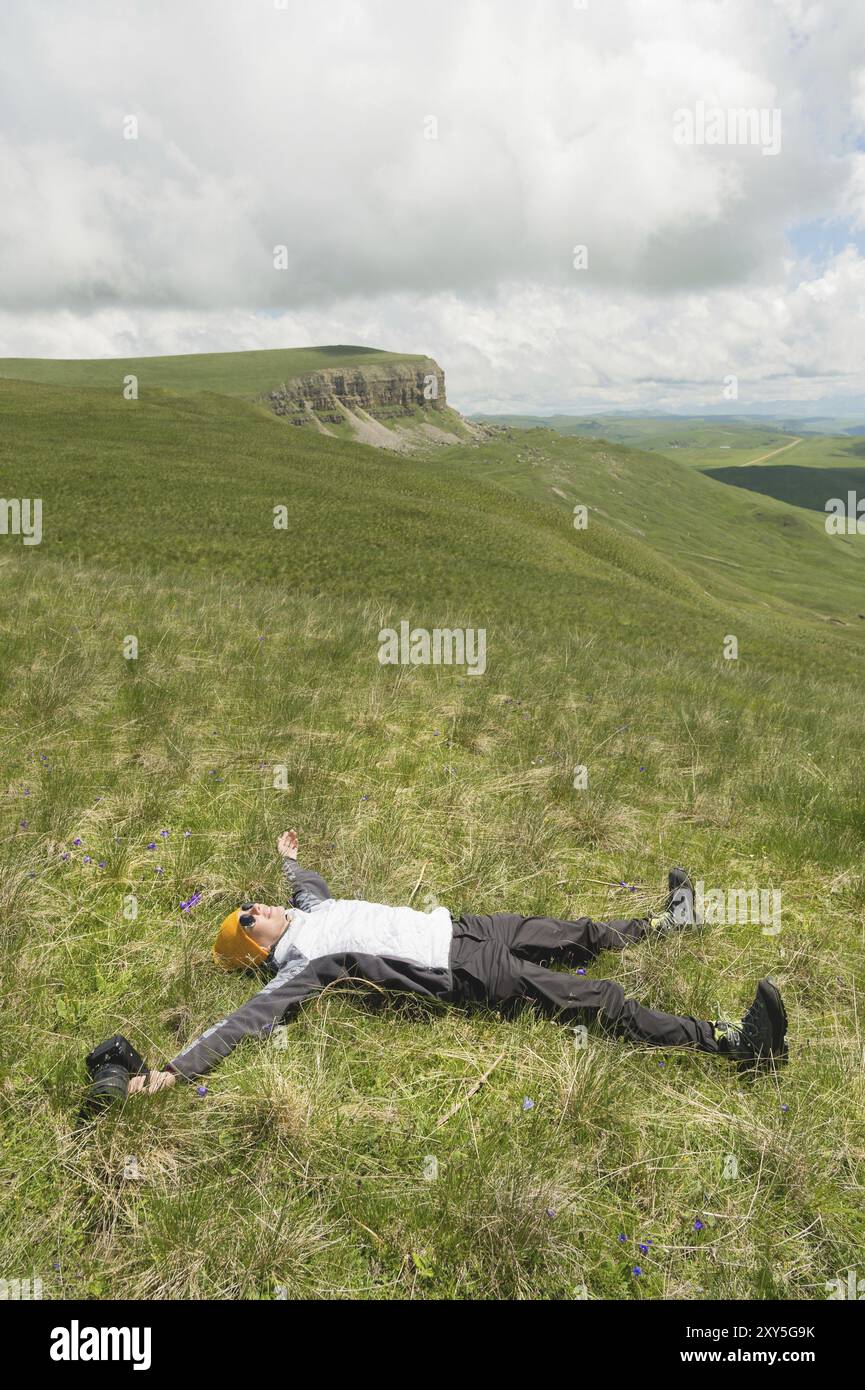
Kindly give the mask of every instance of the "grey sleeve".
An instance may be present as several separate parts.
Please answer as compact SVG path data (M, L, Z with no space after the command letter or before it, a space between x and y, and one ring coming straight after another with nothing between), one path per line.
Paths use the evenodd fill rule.
M247 1037L266 1038L277 1024L297 1010L303 1002L340 974L340 969L327 969L327 959L312 964L306 963L302 970L288 968L282 971L252 998L239 1009L208 1029L179 1053L172 1061L169 1068L188 1082L204 1075L230 1054L236 1045Z
M330 898L331 894L327 884L321 875L312 870L302 868L296 861L286 858L283 862L283 869L290 888L293 905L303 912L308 912L317 904Z

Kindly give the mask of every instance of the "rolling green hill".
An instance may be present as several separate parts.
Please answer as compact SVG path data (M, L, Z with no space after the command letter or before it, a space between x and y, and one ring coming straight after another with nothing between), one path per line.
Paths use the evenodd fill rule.
M498 414L473 414L472 420L514 429L552 429L561 434L603 439L645 449L658 451L738 449L769 449L796 437L810 439L861 437L865 428L856 418L785 418L762 415L654 415L644 416L611 413L594 416L557 415L541 416Z
M142 389L159 388L185 394L206 391L235 396L252 396L265 392L283 381L327 369L382 367L397 365L422 366L432 360L422 356L393 353L368 347L335 345L323 347L112 359L74 359L0 358L0 378L18 379L66 387L119 389L124 376L131 374L138 376Z
M681 465L677 459L596 441L563 438L552 431L536 431L515 441L496 438L481 450L455 449L447 452L442 466L471 469L475 477L493 480L522 497L545 497L551 506L568 516L581 504L616 537L627 562L646 575L663 564L674 586L697 585L702 596L733 603L738 611L760 610L778 615L786 623L803 619L846 624L853 642L865 636L863 591L865 552L858 536L826 537L824 512L813 516L771 495L790 485L780 467L762 469L764 495L729 488L723 484L749 478L756 470L730 468L722 478ZM845 489L854 473L821 472L823 497L846 494ZM771 479L777 472L779 487L773 490ZM822 490L812 484L811 499Z
M723 447L750 448L756 453L782 444L791 436L788 430L779 426L779 422L756 417L638 416L607 414L591 416L555 415L546 417L498 415L474 415L473 419L515 429L551 429L562 435L599 439L652 451L718 449Z
M829 497L846 497L847 490L859 488L859 495L865 494L865 445L860 428L847 421L849 428L842 431L843 421L825 421L827 427L834 423L839 433L819 432L818 421L782 422L750 417L648 417L616 416L584 417L474 416L476 421L487 421L519 431L553 431L560 436L602 440L665 456L679 464L691 465L718 481L796 506L823 512Z
M100 360L0 359L0 380L24 380L55 386L112 391L124 397L143 398L156 391L187 395L205 392L241 397L279 415L283 423L347 441L358 440L401 453L471 437L473 430L446 403L443 374L433 359L421 355L397 354L366 347L335 345L315 348ZM435 377L437 392L433 400L425 398L424 385Z
M42 499L42 544L0 534L2 748L0 966L5 1007L0 1077L8 1177L0 1197L0 1241L9 1269L42 1277L44 1297L295 1298L825 1298L826 1282L856 1265L865 1229L861 1200L865 1143L861 1029L864 784L860 726L865 537L828 537L817 514L722 483L664 454L539 431L397 455L345 439L293 428L252 399L263 380L258 360L184 387L168 358L136 400L124 400L108 363L74 381L0 380L0 477L2 497ZM754 1083L712 1058L644 1051L591 1032L588 1047L552 1023L331 990L307 1006L282 1040L239 1048L198 1094L190 1087L138 1100L94 1125L77 1123L85 1050L121 1030L157 1063L249 996L250 981L214 973L209 952L216 922L241 900L282 901L275 837L292 824L301 832L301 861L323 870L335 894L463 910L630 916L655 906L667 866L683 861L710 887L780 889L783 928L776 936L751 919L650 941L594 964L648 1004L710 1018L742 1010L761 974L777 976L791 1012L791 1065ZM485 629L487 669L379 664L379 631L398 624ZM573 527L576 505L589 507L586 530Z

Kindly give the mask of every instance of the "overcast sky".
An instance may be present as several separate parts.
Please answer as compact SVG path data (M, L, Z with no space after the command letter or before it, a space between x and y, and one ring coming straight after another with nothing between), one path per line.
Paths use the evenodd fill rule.
M432 354L446 370L449 399L463 410L697 409L722 403L725 376L739 377L738 411L779 399L848 404L865 390L865 23L860 5L841 0L587 0L322 0L3 0L0 32L0 355L97 357L350 342ZM682 144L680 111L696 112L703 109L778 111L780 150L764 154L767 144ZM286 246L286 269L274 268L274 246ZM576 246L585 246L588 265L574 267Z

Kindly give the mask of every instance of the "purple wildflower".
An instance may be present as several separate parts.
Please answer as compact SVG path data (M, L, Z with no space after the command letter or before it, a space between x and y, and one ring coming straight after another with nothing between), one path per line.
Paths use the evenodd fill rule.
M618 1237L619 1243L625 1243L627 1239L626 1234L620 1233Z
M196 1095L200 1097L204 1097L208 1094L208 1090L207 1086L203 1085L196 1086Z
M80 847L82 844L82 840L80 837L76 837L73 841L73 846Z
M638 1266L634 1266L632 1270L632 1274L636 1277L641 1277L643 1270Z
M694 1230L699 1232L704 1229L704 1223L699 1219L694 1220Z
M522 1103L522 1110L525 1112L532 1110L535 1106L535 1102L531 1098L525 1097Z

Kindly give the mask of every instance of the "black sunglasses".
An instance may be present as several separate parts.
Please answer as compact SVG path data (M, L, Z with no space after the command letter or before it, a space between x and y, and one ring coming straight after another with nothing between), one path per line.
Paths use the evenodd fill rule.
M254 925L254 917L251 910L252 904L242 905L241 914L238 919L240 926L246 929Z

